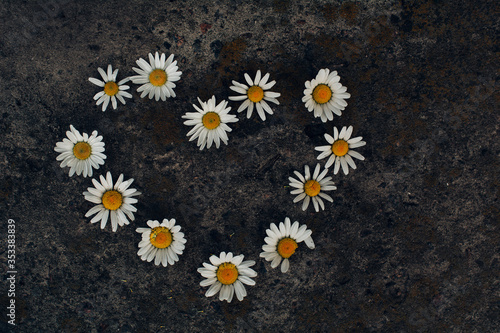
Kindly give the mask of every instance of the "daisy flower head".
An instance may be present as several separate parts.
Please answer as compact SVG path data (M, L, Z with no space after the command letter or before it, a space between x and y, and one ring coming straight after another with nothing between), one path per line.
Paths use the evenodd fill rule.
M216 148L219 148L221 139L227 146L228 138L226 132L230 132L233 130L226 124L236 122L239 120L235 115L229 114L231 107L226 107L228 102L224 100L217 105L216 102L215 96L214 96L206 102L203 102L198 98L201 108L194 104L193 105L197 112L189 112L181 117L188 120L183 123L189 126L194 126L187 134L187 136L191 136L189 142L198 138L197 144L202 151L205 147L210 148L215 141Z
M305 225L300 226L298 220L291 224L290 218L286 217L284 222L279 222L279 228L273 223L271 223L270 228L266 230L267 237L265 239L266 244L262 248L264 252L260 253L260 257L262 257L266 260L271 262L271 267L276 268L281 262L281 272L286 273L289 268L289 259L295 252L298 247L298 243L304 241L310 249L314 249L315 245L311 237L312 231Z
M95 214L90 223L95 223L101 220L101 230L105 227L109 217L111 221L113 232L116 232L118 226L129 225L129 218L132 222L135 218L133 212L138 211L132 204L137 203L137 199L132 197L142 194L135 189L129 188L134 180L130 179L124 182L122 173L114 185L113 184L111 173L107 171L106 178L100 175L100 182L93 178L92 181L95 187L89 187L83 194L86 200L97 204L84 215L88 217Z
M276 99L282 94L269 91L267 91L275 85L276 81L267 82L269 78L270 74L268 73L261 77L261 71L258 70L254 79L253 82L251 78L247 73L243 74L248 85L242 84L233 80L230 89L243 95L237 96L229 96L229 99L233 101L243 101L239 108L238 107L237 112L241 112L247 108L247 119L251 117L254 107L262 120L265 121L266 117L265 112L272 115L273 111L267 102L271 102L275 104L279 105L279 101Z
M296 188L289 193L294 194L298 194L293 201L294 203L303 200L302 209L305 211L308 207L311 200L317 213L320 206L323 211L325 208L322 198L332 202L334 200L327 194L323 192L326 191L336 190L337 188L331 180L333 177L325 177L328 171L326 168L320 173L320 164L318 163L311 178L310 169L308 165L305 165L305 172L304 176L297 171L293 171L298 178L289 177L289 186Z
M155 258L155 265L160 265L160 262L165 268L168 264L172 265L179 260L178 255L182 254L185 247L186 240L183 233L180 231L181 227L175 224L175 219L163 219L161 225L158 221L149 220L147 223L150 228L137 228L135 231L142 234L142 239L138 246L139 246L138 256L140 256L142 260L150 262Z
M198 272L206 279L200 282L201 287L211 286L206 293L206 297L211 297L220 291L219 298L220 301L226 300L229 304L231 302L235 293L238 300L242 301L247 294L246 290L243 284L255 286L255 281L250 278L257 276L257 273L250 267L256 264L254 260L243 261L244 255L233 256L232 252L221 252L219 257L213 255L209 258L211 263L203 263L204 267L198 268Z
M309 112L314 111L314 117L320 117L323 122L325 122L333 120L333 112L340 117L347 104L346 99L350 98L350 94L346 92L347 88L338 82L341 80L336 71L330 73L330 69L321 69L315 78L310 81L306 81L305 84L304 96L302 99Z
M352 149L366 145L366 142L362 141L362 137L350 138L353 130L353 126L346 127L344 126L339 133L338 129L334 126L334 135L333 137L328 134L325 134L325 138L330 145L315 147L315 150L322 152L317 158L319 160L329 156L330 157L324 167L329 168L334 162L334 174L337 174L341 166L345 175L347 175L349 171L348 165L353 169L357 169L352 157L362 160L366 159L360 154Z
M164 101L168 98L177 96L173 90L176 86L175 82L179 80L183 72L178 71L177 61L173 61L174 56L172 53L166 60L166 55L162 52L161 57L157 51L154 57L150 52L149 55L149 63L142 58L136 61L137 65L141 68L132 68L138 75L130 77L133 83L138 84L143 84L136 90L142 93L140 98L144 98L147 94L150 99L154 97L157 102L160 98Z
M117 109L117 98L122 104L126 104L124 97L131 99L132 95L124 90L131 88L127 85L123 85L130 79L126 78L117 83L116 78L118 73L118 69L112 70L112 66L108 64L107 73L101 68L98 68L99 73L104 81L94 78L89 78L90 82L100 87L103 87L103 90L98 93L92 98L97 101L96 105L102 104L102 111L106 110L109 103L111 99L113 109Z
M103 154L105 145L102 141L103 136L98 136L98 131L93 131L91 136L89 137L87 133L82 134L71 125L70 126L70 131L66 132L67 138L64 138L62 142L57 142L54 150L59 153L60 153L55 160L62 161L60 165L62 169L67 166L70 167L69 174L70 178L75 172L78 176L83 173L83 177L92 176L93 172L93 168L97 169L105 163L106 156Z

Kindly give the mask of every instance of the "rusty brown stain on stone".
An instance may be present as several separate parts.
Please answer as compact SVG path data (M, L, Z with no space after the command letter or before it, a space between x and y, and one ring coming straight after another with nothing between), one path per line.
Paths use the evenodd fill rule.
M68 242L67 246L68 250L74 254L79 254L86 251L90 252L94 253L92 252L98 251L98 246L95 241L96 240L89 237L81 236L83 237L73 235L70 242Z
M380 151L383 156L393 155L408 156L414 149L410 146L418 139L425 136L428 125L427 121L419 117L421 110L424 110L428 106L423 102L418 102L410 101L406 98L398 98L395 103L387 104L385 99L382 103L385 104L384 111L392 115L400 126L399 126L389 133L386 139L386 144Z
M348 24L353 24L355 23L359 13L359 8L355 3L351 2L343 2L339 10L340 16L344 18Z
M343 18L350 26L356 23L360 10L357 4L353 2L343 2L340 6L333 4L327 4L320 9L323 14L324 19L331 23L339 19L339 17Z
M427 216L416 214L418 215L413 216L405 223L400 224L397 229L399 233L403 238L406 245L409 250L417 254L426 249L428 243L437 243L438 238L434 229L436 224L434 219Z
M486 217L490 217L495 223L500 223L500 210L498 207L494 206L489 206L482 211L482 215ZM498 197L498 183L497 186L497 192L496 196ZM499 235L497 238L500 237Z
M439 288L435 280L425 277L413 283L410 288L408 295L411 298L417 298L431 301L430 300L437 295Z
M148 178L146 182L146 186L150 192L155 193L170 193L174 191L176 187L175 183L171 180L169 178L163 177L150 177L152 178Z
M322 9L323 15L326 21L330 23L334 22L338 17L339 15L338 6L331 4L326 4Z
M386 143L387 143L380 151L383 156L393 155L408 156L412 151L411 144L415 142L417 138L414 132L411 128L399 128L389 133Z
M201 26L200 27L202 34L208 33L207 32L210 28L211 30L212 25L208 23L203 23L199 25Z
M345 320L341 320L340 322L336 323L336 327L332 328L332 332L337 333L349 332L358 331L364 331L366 328L366 321L362 318L358 317L354 317L354 318L351 317Z
M413 23L411 32L416 33L425 33L426 37L434 38L445 33L445 32L449 27L449 25L444 22L437 23L439 22L435 17L439 15L438 8L433 1L428 1L415 8L407 8L408 11L412 13L411 18ZM462 21L459 17L455 17L458 21ZM466 21L462 23L468 24Z
M242 154L240 153L238 149L232 146L228 146L226 150L225 149L226 155L225 153L225 158L227 162L232 162L238 164L242 163L244 162L244 158Z
M378 68L370 68L361 74L363 75L360 78L362 83L363 82L372 82L372 76L373 76L379 72Z
M174 299L177 306L184 312L188 313L194 309L196 308L196 303L200 300L197 296L194 291L186 291L184 292L174 296L173 299ZM162 303L160 300L158 303Z
M297 325L296 328L297 331L305 331L314 332L321 331L324 323L327 323L329 327L333 327L336 323L335 316L332 316L333 309L333 305L329 303L328 299L326 299L324 293L312 292L301 297L295 306L292 305L295 310L296 314L295 316Z
M281 13L286 12L290 5L291 0L273 0L273 6L272 6L274 11L277 12Z
M222 302L221 307L226 320L226 329L230 331L233 329L236 322L239 317L243 317L249 310L251 307L251 302L248 298L244 298L242 302L238 301L236 303L232 303ZM246 288L248 293L247 286Z
M168 106L158 106L153 108L148 108L143 114L140 120L141 124L144 128L150 128L152 125L152 130L151 137L153 142L158 146L162 148L171 143L180 143L185 139L180 136L180 125L181 121L175 117L175 116L168 108ZM145 131L150 132L150 129Z
M217 70L223 78L228 74L232 74L238 71L236 70L240 65L241 67L240 61L242 56L242 52L247 48L247 44L244 38L239 37L234 40L228 43L224 44L221 50L220 55L220 63Z
M393 40L395 36L393 28L389 26L387 16L383 15L367 23L365 27L365 31L368 37L368 43L373 46L382 46L386 45Z
M324 58L326 57L330 58L333 56L340 58L342 58L342 53L340 49L340 40L329 34L322 33L316 36L311 36L314 42L314 46L316 47L316 52L318 56L324 55L320 58Z
M61 321L61 328L63 332L68 333L75 333L80 332L80 329L85 326L84 325L83 321L79 318L75 317L69 317L71 318L66 318Z
M9 179L3 179L2 181L1 179L0 195L0 199L8 199L9 197L12 193L13 186L12 185L12 181Z
M202 101L206 101L212 97L214 91L222 87L222 82L220 72L223 72L223 70L217 72L213 71L206 73L204 77L201 81L204 82L210 82L210 89L207 89L207 85L198 85L198 91L197 95ZM219 98L218 100L216 96L216 103L220 103ZM194 103L198 105L198 102Z

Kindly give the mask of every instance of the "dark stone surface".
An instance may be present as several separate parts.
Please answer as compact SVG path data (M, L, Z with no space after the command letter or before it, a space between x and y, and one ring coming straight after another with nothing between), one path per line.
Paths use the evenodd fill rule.
M499 215L498 64L498 3L494 1L376 1L359 2L299 1L77 1L61 0L45 1L3 1L1 6L0 79L0 142L2 235L0 245L2 268L7 272L7 218L17 221L17 327L20 332L177 332L492 332L499 331ZM105 137L107 161L101 170L132 177L140 192L136 222L113 233L109 226L103 231L83 215L92 206L81 194L91 183L90 178L68 177L68 170L60 168L53 148L71 124L87 133L97 130ZM266 122L239 114L227 147L201 151L187 138L181 115L190 111L197 97L227 99L231 80L243 81L243 72L253 73L260 68L278 81L273 91L281 92L280 105ZM363 136L368 145L358 149L367 159L348 175L335 175L334 203L320 213L302 212L285 186L293 171L316 163L315 146L323 144L322 135L334 126L354 125L354 134ZM97 67L119 67L119 77L131 76L137 59L155 51L174 53L184 74L176 89L177 98L161 102L141 98L132 83L133 100L102 113L91 98L99 89L88 82L88 77L98 77ZM231 251L257 261L257 282L243 302L228 303L205 297L196 268L218 251ZM134 230L150 219L176 218L188 241L178 264L164 268L140 260L136 253L140 236ZM320 68L337 70L352 96L344 114L325 125L312 117L301 101L305 81L313 78ZM269 223L282 221L286 215L312 228L316 249L300 246L286 275L258 258ZM1 309L8 303L6 279L2 279ZM9 330L5 315L2 309L0 329Z

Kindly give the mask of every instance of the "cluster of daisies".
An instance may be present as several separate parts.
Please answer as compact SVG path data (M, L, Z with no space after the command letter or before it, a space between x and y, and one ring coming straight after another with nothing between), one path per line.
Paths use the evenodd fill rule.
M311 202L315 210L325 209L323 199L332 202L333 198L324 192L336 190L331 176L327 176L329 167L333 165L335 175L341 168L345 175L349 174L349 168L356 169L353 158L364 160L363 156L352 149L366 145L361 136L352 138L353 126L343 127L340 131L334 126L332 135L324 134L328 145L314 147L319 153L318 160L329 157L323 169L318 163L312 172L307 164L304 168L304 174L294 171L297 178L289 177L289 186L293 187L294 203L302 201L302 209L306 210ZM176 96L174 89L182 75L173 56L157 53L148 55L149 62L141 58L136 61L139 68L133 68L137 75L117 81L118 70L109 65L107 71L97 68L103 80L88 78L91 83L103 88L94 97L97 105L102 105L102 111L106 110L110 102L113 108L117 108L117 100L126 105L125 99L133 96L126 91L131 87L125 84L129 81L140 85L137 89L143 99L147 96L158 101ZM131 187L133 179L124 180L122 173L114 183L111 173L107 172L105 177L101 174L98 179L92 179L93 186L83 193L85 199L95 205L84 215L93 223L100 222L101 229L105 228L109 220L113 232L134 220L136 197L142 193ZM243 261L244 255L234 255L230 252L221 252L219 256L214 255L197 270L204 278L199 285L208 288L205 295L209 297L219 293L219 299L231 302L234 295L241 301L247 294L244 285L254 285L257 274L251 267L256 263L252 260ZM217 103L213 95L207 102L198 98L199 106L192 104L196 112L188 112L181 117L186 120L184 124L193 128L187 133L190 141L196 140L201 151L214 145L219 149L221 141L228 145L229 123L238 122L238 117L230 113L231 109L226 100ZM104 138L94 130L90 136L86 133L80 133L72 124L62 142L57 142L54 150L59 153L56 160L61 161L61 168L69 167L69 176L78 175L92 177L94 169L98 170L106 161ZM138 255L142 260L166 267L177 262L185 247L186 239L175 219L165 219L161 222L154 220L147 221L147 227L136 228L136 232L141 234ZM303 102L308 110L325 122L333 119L333 114L340 115L347 105L345 101L350 95L340 81L336 71L331 72L327 69L321 69L315 78L305 83ZM272 269L280 265L283 273L289 270L289 259L295 253L299 243L304 242L308 248L314 249L315 245L311 237L312 231L287 217L277 225L271 222L260 256L271 263ZM255 111L263 121L274 112L270 104L279 105L280 93L270 91L277 81L269 81L270 73L263 75L259 69L254 78L245 72L245 84L233 80L230 89L240 95L228 97L230 101L241 102L236 112L245 112L248 119Z

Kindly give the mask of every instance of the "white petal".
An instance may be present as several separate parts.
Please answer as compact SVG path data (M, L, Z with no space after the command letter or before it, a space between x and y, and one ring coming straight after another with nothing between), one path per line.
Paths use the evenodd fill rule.
M307 209L310 201L310 197L308 196L306 196L303 202L302 209L304 212Z
M221 289L222 285L221 283L217 281L217 282L210 287L207 291L205 295L207 296L205 297L210 297L216 294Z
M238 276L238 280L247 285L255 285L255 281L251 279L248 276L240 275Z
M305 244L311 249L314 249L315 247L315 245L313 239L310 237L306 237L308 238L304 239Z
M200 286L205 287L211 285L213 285L217 280L217 278L215 277L211 277L213 278L210 278L203 280L200 282Z
M289 261L288 259L284 259L281 265L281 271L282 273L286 273L288 271L289 267Z
M246 72L244 75L245 79L247 82L249 86L253 86L254 84L250 77Z
M365 159L364 156L363 156L359 153L355 151L351 150L349 150L348 152L348 156L349 155L360 160L364 160Z
M219 266L222 262L217 256L213 255L209 258L209 259L211 263L215 266Z

